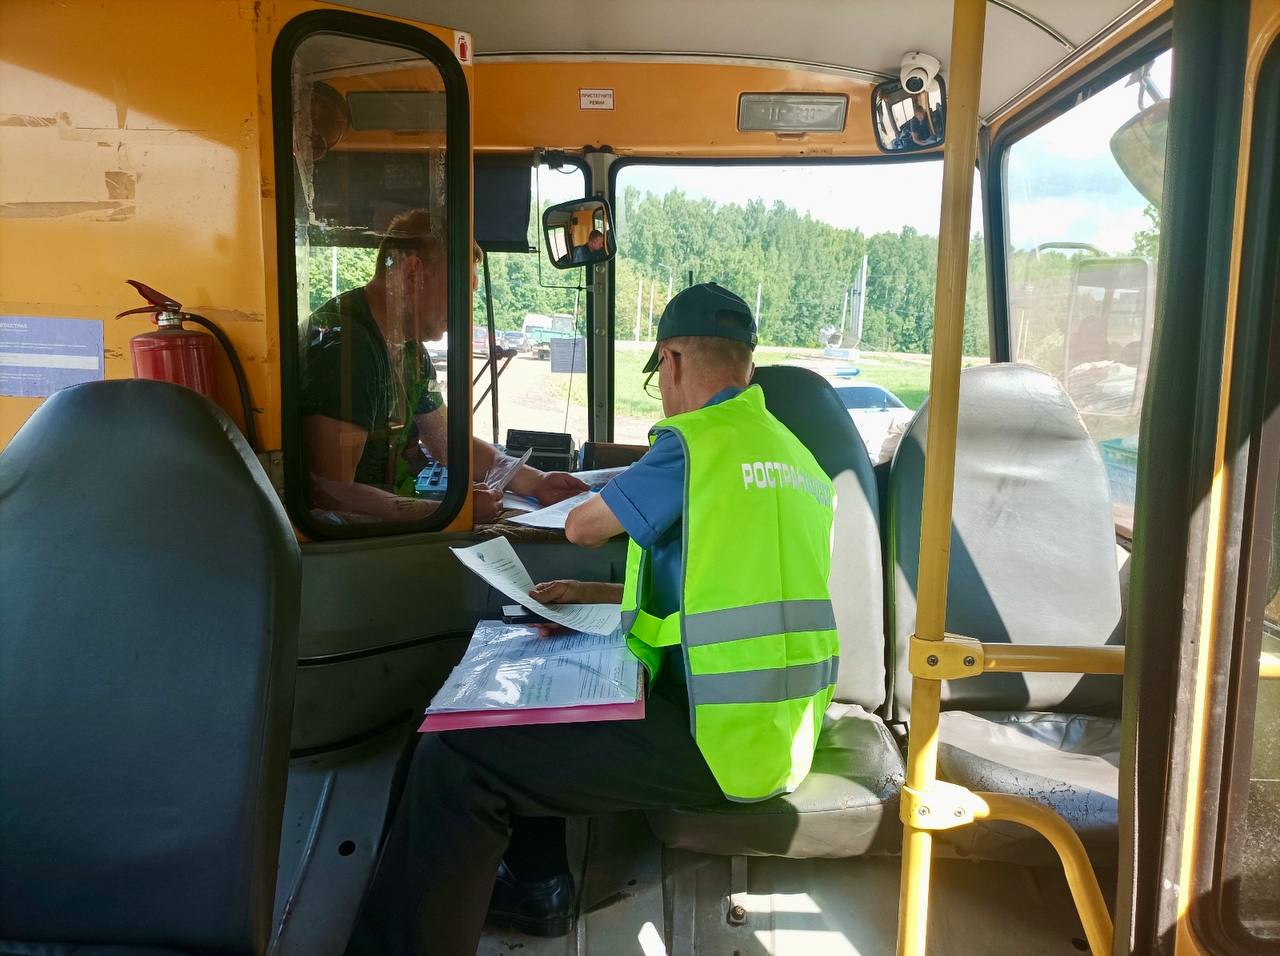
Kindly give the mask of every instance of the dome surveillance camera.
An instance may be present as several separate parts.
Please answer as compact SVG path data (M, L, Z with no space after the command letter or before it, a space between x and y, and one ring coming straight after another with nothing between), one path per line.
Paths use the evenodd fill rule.
M900 80L903 90L914 96L925 92L941 70L941 63L937 58L922 52L908 52L903 55L900 70Z

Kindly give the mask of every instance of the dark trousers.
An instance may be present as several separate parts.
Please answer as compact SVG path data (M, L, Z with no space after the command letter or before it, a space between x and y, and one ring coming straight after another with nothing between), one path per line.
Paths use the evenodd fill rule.
M628 810L714 805L724 798L690 734L686 704L663 695L661 686L648 699L644 720L484 729L424 735L419 741L402 798L347 954L475 956L498 866L508 846L513 818L531 818L531 838L518 838L524 857L551 834L559 845L546 850L563 866L563 831L544 819ZM508 861L518 877L529 878L518 862Z

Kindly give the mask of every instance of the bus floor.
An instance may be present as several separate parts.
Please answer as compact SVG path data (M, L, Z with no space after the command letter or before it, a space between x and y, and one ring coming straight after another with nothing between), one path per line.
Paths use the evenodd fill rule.
M900 859L892 857L823 860L749 859L745 924L734 926L727 921L730 859L661 849L655 844L649 853L633 858L634 876L626 888L583 912L567 938L543 939L487 928L477 956L625 956L889 956L895 948ZM930 956L1020 954L1079 954L1088 948L1060 869L942 858L934 861L929 934ZM1102 873L1104 887L1113 882L1113 873Z

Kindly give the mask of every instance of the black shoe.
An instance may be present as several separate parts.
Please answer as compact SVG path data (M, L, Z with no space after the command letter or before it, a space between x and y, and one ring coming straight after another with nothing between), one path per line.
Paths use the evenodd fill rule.
M572 922L571 909L574 893L573 878L566 872L541 881L519 881L503 862L499 867L486 921L492 926L512 928L529 935L544 937L561 937L569 932Z

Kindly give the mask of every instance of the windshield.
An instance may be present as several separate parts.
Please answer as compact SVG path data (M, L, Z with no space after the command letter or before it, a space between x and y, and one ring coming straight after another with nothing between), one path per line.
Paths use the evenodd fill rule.
M759 328L755 364L801 364L830 379L855 369L862 381L882 387L908 407L917 408L927 395L936 281L938 211L941 198L942 162L831 164L628 164L617 173L615 190L619 251L615 266L614 435L616 441L642 443L651 424L661 416L660 403L643 392L641 369L652 348L657 323L670 296L692 282L715 281L741 296L756 313ZM968 364L987 361L988 348L984 253L980 234L971 240L963 345ZM873 408L883 400L870 396Z

